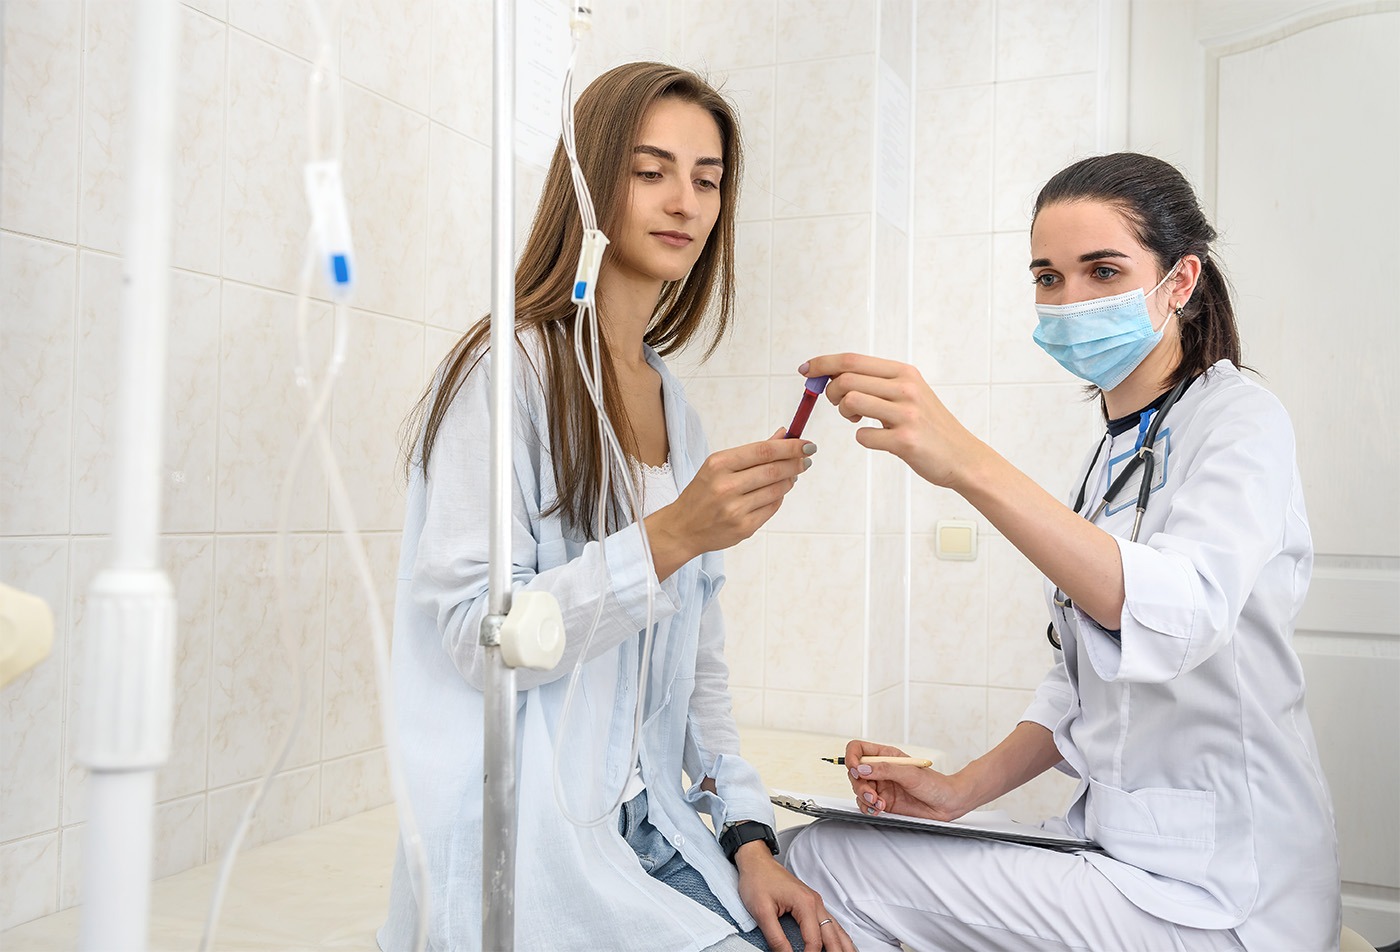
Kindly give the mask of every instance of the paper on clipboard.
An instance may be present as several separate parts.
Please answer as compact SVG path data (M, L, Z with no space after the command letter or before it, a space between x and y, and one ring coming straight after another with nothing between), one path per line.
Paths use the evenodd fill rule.
M871 815L862 813L851 800L827 796L809 795L773 789L769 799L776 805L805 815L938 834L1017 843L1068 852L1090 851L1102 852L1102 847L1090 840L1076 838L1015 821L1001 811L974 811L954 821L941 821L888 814Z

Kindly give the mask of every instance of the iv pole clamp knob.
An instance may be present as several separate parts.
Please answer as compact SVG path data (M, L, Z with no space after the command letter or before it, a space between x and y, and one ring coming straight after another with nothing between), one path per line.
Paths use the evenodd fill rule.
M556 599L549 592L525 592L515 593L508 616L492 615L483 620L482 644L490 644L491 635L490 628L495 628L495 642L500 646L502 659L508 667L549 670L558 665L565 647L565 629L561 610Z

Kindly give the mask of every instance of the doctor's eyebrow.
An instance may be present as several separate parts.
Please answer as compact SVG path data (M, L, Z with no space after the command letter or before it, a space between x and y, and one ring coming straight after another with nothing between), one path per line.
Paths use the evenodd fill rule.
M1077 261L1084 263L1113 258L1131 259L1129 255L1112 249L1101 249L1080 255ZM1029 266L1030 269L1051 266L1051 261L1046 258L1033 259Z
M639 145L634 148L634 154L641 154L650 155L672 163L677 163L675 154L667 150L648 145ZM696 160L696 165L705 165L723 167L723 160L717 157L702 157Z

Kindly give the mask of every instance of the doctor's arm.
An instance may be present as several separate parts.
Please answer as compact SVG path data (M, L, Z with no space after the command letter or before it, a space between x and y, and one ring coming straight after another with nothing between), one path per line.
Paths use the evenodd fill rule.
M914 366L853 353L814 358L801 368L804 374L833 376L825 394L848 420L873 419L882 426L860 428L855 436L862 446L895 454L926 481L958 492L1088 615L1106 628L1115 629L1124 604L1123 563L1112 536L1079 516L964 427L941 402Z

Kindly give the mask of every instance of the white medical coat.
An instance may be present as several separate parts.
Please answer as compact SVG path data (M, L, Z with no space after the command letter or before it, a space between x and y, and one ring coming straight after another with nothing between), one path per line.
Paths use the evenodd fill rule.
M559 515L542 514L557 495L541 384L517 348L512 548L514 589L553 592L564 613L568 648L553 672L518 670L517 768L519 808L516 894L516 941L520 950L699 950L735 931L730 924L646 873L618 833L616 814L596 828L576 827L559 811L552 786L555 743L564 743L564 781L568 807L577 818L598 816L625 784L639 669L639 633L645 626L648 570L635 524L609 535L604 548L567 531ZM431 887L430 949L455 951L481 948L483 655L477 643L488 590L489 356L471 373L442 421L426 480L416 471L409 487L396 602L393 659L396 713L410 796L427 852ZM745 931L757 926L737 895L737 873L696 811L708 810L717 826L749 818L773 825L773 809L756 771L738 755L739 737L731 712L717 592L723 581L721 555L707 552L655 587L655 627L650 695L639 753L652 823L697 871ZM688 483L708 452L698 417L686 402L680 385L650 348L646 359L661 375L671 462L678 488ZM416 911L401 844L393 878L388 920L378 935L381 948L395 952L410 945ZM600 598L604 608L563 741L559 722L567 682ZM705 776L716 780L717 796L698 789ZM694 783L683 788L682 768Z
M1339 865L1333 811L1304 703L1303 675L1290 638L1310 580L1312 551L1289 416L1274 396L1223 360L1190 386L1164 420L1156 445L1169 446L1164 475L1151 496L1137 543L1129 542L1139 483L1135 477L1097 524L1115 536L1122 556L1126 596L1117 634L1106 631L1076 607L1058 608L1046 582L1047 604L1063 644L1063 660L1046 676L1024 718L1052 729L1065 771L1082 779L1063 824L1108 850L1090 859L1134 905L1170 921L1199 928L1236 930L1247 949L1336 949L1340 927ZM1137 426L1113 439L1090 473L1085 508L1092 513L1107 488L1110 459L1115 476L1139 437Z

